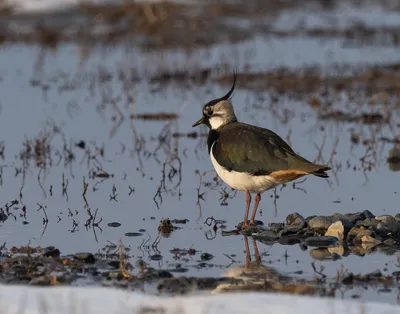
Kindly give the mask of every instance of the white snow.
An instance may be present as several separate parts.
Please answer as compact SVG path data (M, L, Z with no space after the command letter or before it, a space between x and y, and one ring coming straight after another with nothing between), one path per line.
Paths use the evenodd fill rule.
M57 12L67 10L75 7L82 4L113 4L123 3L123 0L4 0L0 2L0 7L8 7L12 8L14 13L22 13L26 14L45 13ZM140 3L154 3L163 2L166 0L137 0L133 2ZM196 0L169 0L169 2L188 3L192 3Z
M198 314L202 313L215 314L219 313L224 314L268 313L279 314L322 314L326 313L333 314L385 314L400 313L400 307L388 304L347 300L262 293L227 293L211 295L207 294L175 297L145 295L139 292L118 290L113 288L79 287L44 287L0 285L0 313L14 314L12 313L36 314L49 313L54 314L58 313L63 314L71 313L76 314L104 313L135 314L153 313L176 314Z

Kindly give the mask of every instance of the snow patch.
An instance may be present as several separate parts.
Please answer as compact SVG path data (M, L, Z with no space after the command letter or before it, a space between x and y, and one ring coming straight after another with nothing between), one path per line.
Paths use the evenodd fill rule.
M263 313L286 314L319 314L323 313L338 314L375 314L382 313L389 314L400 313L400 309L398 306L380 303L312 297L263 293L226 293L211 295L197 295L173 297L147 295L137 292L119 290L111 288L93 287L44 287L0 285L0 313L11 314L15 313L36 314L48 313L71 314L109 313L132 314L154 313L175 314L198 314L202 313L215 314L237 314Z

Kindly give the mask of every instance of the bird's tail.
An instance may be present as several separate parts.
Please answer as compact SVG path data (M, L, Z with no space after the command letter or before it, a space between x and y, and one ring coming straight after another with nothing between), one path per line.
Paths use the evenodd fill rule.
M325 172L332 169L330 168L332 167L324 166L318 166L321 167L317 170L311 173L312 174L318 177L324 178L328 178L330 176Z

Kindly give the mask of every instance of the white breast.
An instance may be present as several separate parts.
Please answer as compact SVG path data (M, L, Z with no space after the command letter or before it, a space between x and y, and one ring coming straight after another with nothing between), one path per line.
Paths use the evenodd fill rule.
M219 177L228 185L234 189L243 191L248 190L252 193L261 193L272 188L273 188L279 184L271 177L267 175L261 176L253 176L248 173L233 171L234 170L229 171L222 167L217 161L214 157L212 152L214 144L213 144L210 151L210 157L213 165Z

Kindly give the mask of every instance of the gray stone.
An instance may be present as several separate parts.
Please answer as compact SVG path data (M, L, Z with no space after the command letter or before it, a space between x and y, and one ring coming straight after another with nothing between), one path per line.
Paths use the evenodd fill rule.
M211 260L214 256L212 254L205 252L206 253L202 253L200 258L201 258L202 261L207 261Z
M328 230L326 231L325 236L332 236L337 238L339 240L337 241L343 242L344 238L345 231L344 228L342 221L337 221L329 226Z
M374 218L367 218L361 222L360 221L360 225L368 228L370 227L374 227L375 228L377 226L378 222L379 221Z
M163 259L162 255L160 254L155 254L151 256L150 255L150 259L154 261L159 261Z
M387 215L382 215L380 216L376 216L375 219L379 222L380 222L384 224L396 224L397 222L397 221L393 216Z
M284 223L269 223L268 226L270 230L277 232L284 228Z
M389 223L379 222L376 227L376 229L379 233L383 237L396 235L400 233L400 223ZM390 221L389 218L388 221Z
M352 240L353 244L360 244L362 241L362 237L367 236L375 237L376 235L374 231L368 230L363 230L357 234Z
M278 239L279 237L278 233L274 231L270 230L266 230L262 232L254 236L254 237L258 239L258 238L273 239Z
M82 252L78 252L80 253L75 253L73 256L75 259L85 263L93 263L95 262L95 258L93 254L92 253Z
M369 236L374 237L376 236L375 232L374 232L370 230L364 230L360 232L352 239L353 244L360 244L362 242L362 238L365 236Z
M346 239L347 242L352 242L355 237L362 232L366 230L366 228L362 226L354 226L348 233Z
M340 218L338 219L340 220L344 220L342 219L347 220L348 220L346 216L344 214L338 213L334 213L329 216Z
M339 218L338 217L330 216L317 216L313 218L308 222L309 227L314 230L327 230L331 224L336 223L334 222L339 221Z
M306 239L305 238L304 244L308 246L317 247L326 247L331 246L337 244L338 238L337 238L333 236L316 236L314 237L310 237Z
M331 216L318 216L312 219L308 222L309 227L314 230L326 230L330 227L329 226L338 221L341 221L343 224L345 232L349 230L354 226L351 222L344 218L344 216L339 214L335 214Z
M368 210L364 210L363 212L366 218L372 218L370 219L375 218L375 215L373 214Z
M294 223L299 220L305 221L304 217L298 213L296 212L294 213L289 214L286 218L286 224L289 225L293 224Z
M309 221L316 217L319 217L316 215L311 215L313 216L308 216L306 219L307 223L309 223Z
M58 257L60 256L60 252L59 249L58 249L53 246L49 246L49 247L44 248L44 255L48 257Z
M304 219L300 218L296 218L290 225L286 225L283 230L282 229L281 235L284 235L296 233L300 231L306 227L306 222Z
M354 224L359 221L361 220L365 220L366 218L365 214L362 212L358 212L356 213L349 213L344 215L346 219L350 221L350 222Z

